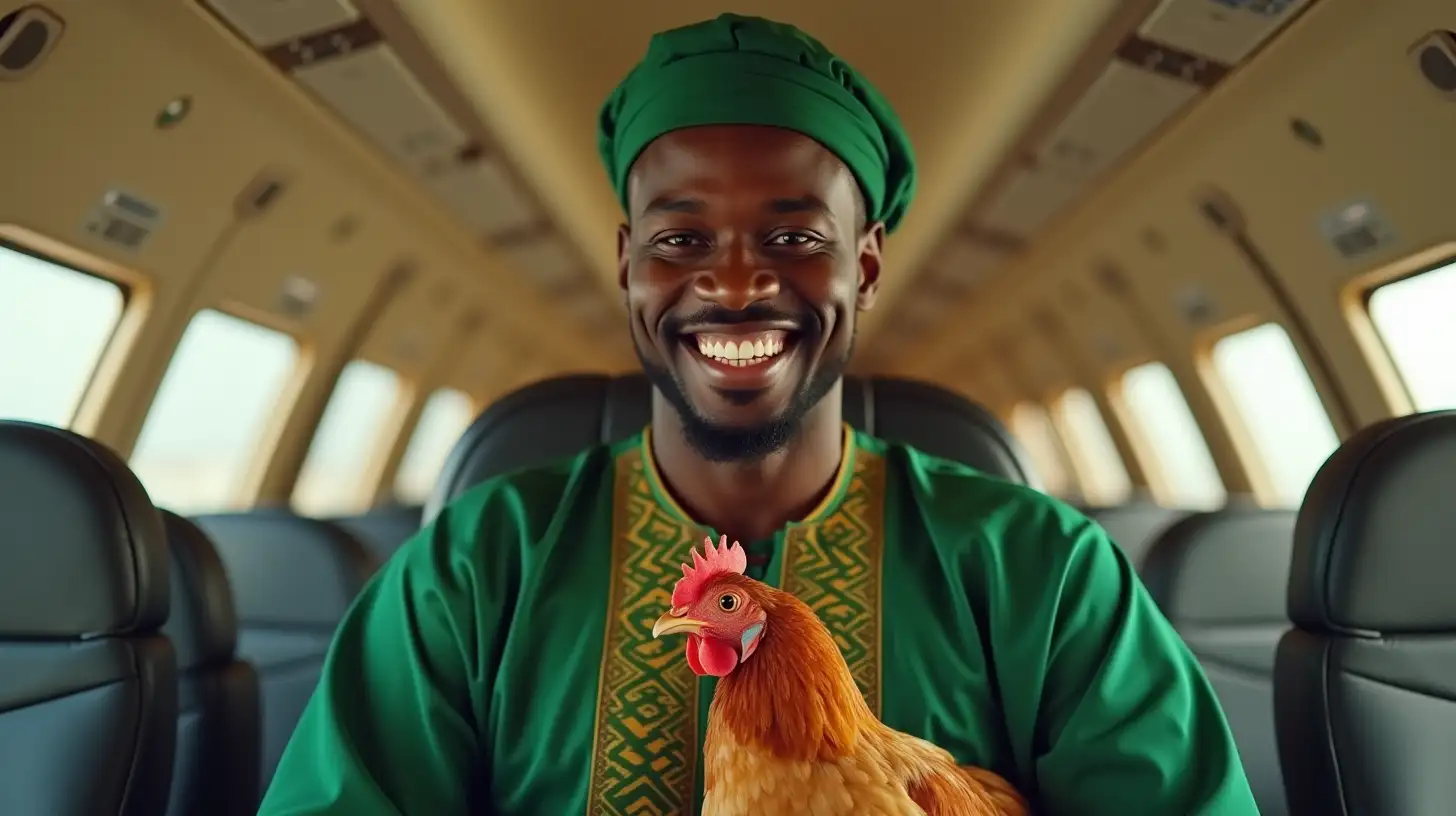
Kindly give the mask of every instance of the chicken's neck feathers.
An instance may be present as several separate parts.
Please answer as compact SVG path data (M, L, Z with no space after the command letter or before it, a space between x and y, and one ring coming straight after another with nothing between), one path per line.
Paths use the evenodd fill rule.
M832 760L852 753L861 739L878 735L882 727L863 697L840 650L827 629L810 608L792 595L773 589L767 610L768 622L763 641L750 658L719 682L709 713L709 732L724 729L738 742L761 745L782 758L802 760Z

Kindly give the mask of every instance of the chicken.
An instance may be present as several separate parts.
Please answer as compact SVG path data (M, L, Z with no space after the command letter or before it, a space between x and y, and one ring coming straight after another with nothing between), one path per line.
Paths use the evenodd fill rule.
M1029 812L1025 799L1004 779L987 770L958 766L950 753L926 741L894 730L878 721L864 699L829 631L807 605L790 594L744 576L747 555L737 541L730 546L724 536L716 549L709 539L674 587L670 610L653 625L653 637L686 633L686 660L695 674L720 677L710 708L704 749L705 781L704 816L850 816L910 816L1020 816Z

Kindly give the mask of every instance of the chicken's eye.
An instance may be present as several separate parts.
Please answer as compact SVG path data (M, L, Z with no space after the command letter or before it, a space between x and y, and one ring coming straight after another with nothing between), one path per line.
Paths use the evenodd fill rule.
M721 610L725 612L733 612L738 608L739 600L736 595L730 594L725 594L719 597L718 602Z

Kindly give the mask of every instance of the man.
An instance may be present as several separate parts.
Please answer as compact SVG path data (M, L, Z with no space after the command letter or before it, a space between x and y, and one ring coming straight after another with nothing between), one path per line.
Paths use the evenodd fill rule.
M1101 529L1054 499L927 455L848 431L840 415L840 379L852 350L857 312L872 306L881 272L883 236L897 226L913 195L915 166L909 143L890 107L854 70L796 28L728 14L655 36L644 59L607 101L601 116L600 150L628 217L619 234L619 267L637 353L655 388L651 428L625 442L479 485L408 543L364 592L341 625L320 682L267 793L263 814L668 814L696 812L702 789L700 749L713 682L695 678L675 647L651 636L689 546L721 531L746 544L752 577L785 587L822 611L873 708L888 723L1008 777L1046 814L1257 814L1222 712L1199 668Z

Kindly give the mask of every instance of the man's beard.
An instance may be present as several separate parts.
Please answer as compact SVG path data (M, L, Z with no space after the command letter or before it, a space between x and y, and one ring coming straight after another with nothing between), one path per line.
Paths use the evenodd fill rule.
M788 406L781 416L754 426L741 427L715 423L700 414L691 404L680 382L666 367L649 361L634 335L634 348L648 380L678 412L687 443L704 458L713 462L756 462L785 448L798 434L806 415L821 402L841 379L848 365L853 349L853 338L844 355L822 359L819 366L792 397ZM758 395L743 392L740 397L746 402ZM731 401L740 395L729 393L725 397Z

